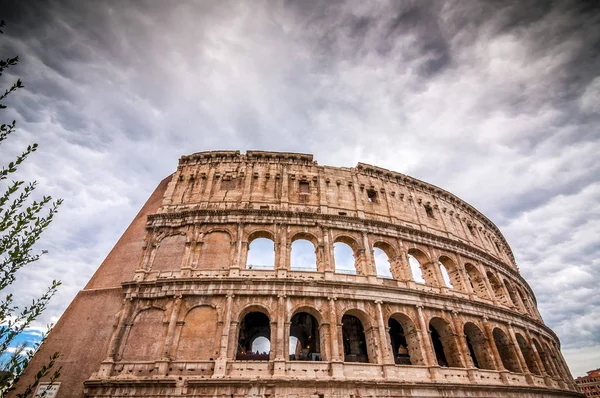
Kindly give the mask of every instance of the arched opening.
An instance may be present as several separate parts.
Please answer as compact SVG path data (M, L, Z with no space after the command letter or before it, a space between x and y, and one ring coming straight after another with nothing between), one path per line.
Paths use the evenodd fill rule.
M269 360L270 354L270 338L271 334L269 317L265 314L261 312L249 312L243 319L239 326L238 347L236 357L237 360Z
M495 369L493 359L491 355L490 348L487 343L487 340L483 332L472 322L467 322L464 326L464 333L471 358L475 367L482 369L488 369L492 370Z
M532 348L526 340L521 334L517 333L515 335L520 349L523 356L525 360L527 367L531 373L537 374L541 374L540 369L535 358Z
M363 325L359 318L353 315L345 314L342 318L342 331L343 335L344 357L344 362L358 362L367 363L369 362L366 338Z
M532 339L534 346L537 351L539 355L545 370L547 374L551 376L555 376L554 370L552 369L551 358L549 358L548 354L544 351L539 343L536 339Z
M317 271L317 264L316 249L314 245L311 241L304 239L298 239L293 241L291 247L290 266L291 270L302 271Z
M128 334L122 356L122 360L145 361L151 361L159 359L162 355L162 350L166 336L166 328L163 309L151 308L139 312L135 318Z
M275 259L275 246L273 240L265 237L258 237L250 242L249 245L246 266L247 269L264 270L270 270L274 269Z
M380 248L375 247L373 251L375 264L376 266L377 276L391 279L393 278L391 270L391 266L389 258L386 252Z
M396 365L424 365L423 355L418 337L417 331L411 319L404 314L394 314L388 321L389 332L392 349Z
M440 268L444 282L447 287L461 292L465 292L465 288L461 274L458 267L454 261L450 258L446 256L441 256L439 259Z
M426 282L423 276L423 275L419 261L412 255L408 253L408 262L410 267L414 282L420 284L425 284Z
M314 316L305 312L298 312L291 318L290 333L289 360L321 361L321 356L319 332L319 327L318 322Z
M445 320L436 317L431 320L429 326L429 330L435 355L439 366L448 367L463 367L460 357L460 352L450 324Z
M451 281L450 277L447 270L445 266L442 262L438 262L440 269L443 281L444 281L445 287L452 289L454 288L454 286Z
M349 274L357 274L356 259L354 251L350 245L346 243L338 241L334 243L334 252L335 272Z
M503 366L508 370L512 372L521 372L521 370L518 359L511 343L507 335L499 328L495 328L493 331L494 342L498 350Z
M489 271L488 270L486 274L488 279L493 290L494 295L499 302L507 306L511 306L504 292L502 284L496 276Z
M527 297L523 291L519 288L516 288L517 291L522 302L524 306L524 310L530 315L533 316L534 314L534 312L532 310L531 305Z
M516 292L515 291L512 285L508 280L503 280L505 287L509 294L511 302L512 302L514 307L519 311L523 311L523 309L520 305L520 302Z
M217 312L213 307L206 306L192 308L185 316L176 352L175 358L179 360L211 360L217 357L218 353L215 344L215 338L217 330Z
M467 263L465 265L465 270L467 274L468 280L471 287L476 296L483 299L489 299L489 297L485 281L481 274L473 264Z
M153 260L152 269L154 271L177 271L181 269L185 250L186 237L181 234L176 235L165 236L159 243Z
M228 233L224 232L216 231L205 235L200 250L196 268L201 269L228 269L230 265L231 241Z

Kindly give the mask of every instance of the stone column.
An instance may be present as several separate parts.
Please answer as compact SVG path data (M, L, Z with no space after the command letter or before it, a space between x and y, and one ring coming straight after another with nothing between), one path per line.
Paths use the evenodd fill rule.
M225 316L221 338L219 353L219 355L215 363L215 367L213 377L223 377L226 372L227 355L230 331L231 327L232 307L234 295L229 293L226 297L226 303Z
M123 300L123 308L120 314L111 338L109 342L108 358L105 361L113 362L117 356L117 350L121 339L126 330L127 326L126 321L130 318L130 314L132 307L133 298L127 298Z
M182 296L178 294L175 298L171 312L170 317L167 333L166 339L163 350L163 358L168 361L170 356L175 333L175 329L177 325L177 320L182 300Z
M384 364L394 364L394 359L392 355L391 345L388 341L388 339L386 331L387 329L385 325L382 309L382 300L376 300L375 303L377 306L378 324L380 344L381 355Z
M452 311L452 317L457 338L458 338L459 348L461 352L463 360L463 365L468 368L475 368L474 363L469 349L466 335L464 333L462 325L458 316L458 311Z
M478 264L479 271L481 274L486 287L487 288L489 297L491 298L495 306L496 306L500 303L498 303L498 298L496 297L495 292L491 285L491 283L488 278L484 268L480 265Z
M339 338L338 325L339 325L337 316L336 303L337 297L329 297L329 314L330 336L331 350L330 348L331 356L331 373L333 378L344 378L343 367L343 363L340 357L339 348Z
M516 353L521 369L522 373L528 375L532 375L527 365L526 361L519 345L513 328L512 323L508 322L508 328L509 334L513 348Z
M439 366L434 356L434 352L429 330L428 326L425 320L423 312L423 305L416 305L417 310L419 323L422 337L421 342L423 345L425 353L425 357L424 357L426 366Z
M362 232L362 242L364 249L364 274L371 278L376 278L377 274L376 267L374 261L372 249L366 232Z
M334 258L333 247L333 243L331 242L328 229L322 226L322 239L324 247L324 266L322 271L324 271L326 279L328 279L328 274L335 272Z
M239 269L243 267L241 263L242 262L243 248L243 233L244 227L242 223L238 223L237 228L236 248L235 257L231 268Z
M281 376L285 374L285 355L284 357L285 345L284 343L285 339L285 331L286 327L285 318L286 310L287 304L286 306L287 299L285 295L278 295L277 318L277 328L275 353L273 374Z
M489 346L492 352L491 357L494 363L496 370L502 371L506 371L502 361L501 356L495 342L492 329L488 321L487 317L484 317L482 324L483 324L486 335L489 342Z

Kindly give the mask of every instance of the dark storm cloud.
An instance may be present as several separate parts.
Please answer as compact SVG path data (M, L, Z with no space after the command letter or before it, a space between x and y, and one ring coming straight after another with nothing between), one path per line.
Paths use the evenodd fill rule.
M4 1L5 35L0 37L0 54L20 54L21 62L2 82L21 76L27 88L9 98L8 118L16 117L22 129L3 150L12 154L35 138L41 148L22 171L22 178L36 178L45 192L66 199L64 209L43 241L52 254L23 274L22 282L38 291L59 275L66 284L46 316L58 316L94 270L159 180L173 171L179 155L210 149L266 149L313 153L321 164L351 166L361 160L419 177L451 191L482 210L504 231L514 250L521 270L534 289L544 318L560 335L572 368L577 375L596 366L600 356L600 297L593 283L600 279L600 181L597 157L600 152L600 15L597 2L337 1L174 2L158 1Z

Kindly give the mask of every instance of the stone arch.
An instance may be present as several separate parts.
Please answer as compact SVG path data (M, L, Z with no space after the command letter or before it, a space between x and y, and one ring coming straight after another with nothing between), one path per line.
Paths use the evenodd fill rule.
M540 375L541 373L540 369L537 362L532 348L524 337L518 333L514 333L520 350L525 360L528 369L532 373Z
M393 251L387 251L376 243L373 247L373 259L375 264L376 272L377 276L388 278L393 278L392 265L393 258L388 253Z
M271 310L266 306L262 304L253 303L249 303L240 308L238 312L237 319L238 322L241 322L246 315L251 312L260 312L264 314L271 319Z
M253 304L255 305L248 305L240 312L238 320L240 320L238 330L236 360L269 360L271 349L271 323L268 311L264 306ZM254 342L259 338L266 338L269 342L268 352L265 351L253 352Z
M232 241L230 231L220 229L210 231L204 235L197 262L196 269L206 269L210 270L217 269L228 269L231 263Z
M287 320L289 322L291 322L291 318L296 314L301 312L305 312L313 316L317 321L320 325L324 319L323 315L320 310L312 306L303 303L293 307L289 313L290 314Z
M484 278L477 268L471 263L465 263L465 270L470 284L476 296L483 299L489 299L489 293Z
M319 244L318 239L312 234L305 232L298 232L292 236L291 240L290 263L290 270L296 270L317 271L319 268L319 254L318 250ZM312 247L312 251L308 249Z
M503 286L499 279L490 271L487 271L486 274L487 277L493 290L493 293L498 301L507 306L511 306L504 292Z
M507 279L503 279L503 282L506 289L508 291L509 297L512 303L516 309L522 312L525 310L521 307L519 298L512 284Z
M473 363L476 368L494 370L495 368L494 362L488 341L481 329L473 322L466 322L464 325L463 330L467 344Z
M218 340L212 336L217 335L218 317L216 309L209 305L198 305L189 309L184 318L182 326L175 356L176 360L212 360L218 356L218 348L214 343Z
M247 246L246 267L248 269L275 269L275 237L272 232L260 229L262 230L256 230L248 234ZM254 252L252 250L254 245Z
M445 285L457 291L464 292L465 290L462 278L457 263L448 256L443 255L438 258L438 263L445 268L451 286Z
M333 245L334 247L334 260L335 272L346 273L354 273L361 274L360 259L360 252L362 249L354 238L342 235L335 238ZM347 248L348 246L352 252L353 264L348 264L343 262L351 262Z
M546 373L551 376L556 376L556 375L553 368L552 367L551 359L538 341L534 338L532 338L532 341L534 346L537 351L543 365Z
M161 354L165 341L167 329L167 323L165 317L165 309L154 307L149 307L141 310L134 317L125 341L123 351L121 356L123 361L153 361L161 358Z
M433 317L429 323L429 329L435 356L439 365L441 366L456 367L464 367L462 361L459 348L455 334L450 323L446 320L440 317Z
M152 265L152 271L177 271L181 269L184 260L186 241L187 239L185 233L176 233L163 236L157 244L153 258Z
M290 342L294 337L297 343L293 349L293 355L290 350L290 359L299 360L321 360L321 344L322 338L320 330L320 323L313 314L318 312L310 308L310 312L302 311L296 311L290 320L290 328L289 332L290 338ZM293 348L288 344L289 349Z
M403 313L393 313L388 320L388 324L393 356L396 364L403 365L416 365L425 366L425 357L419 337L419 332L415 325L414 321L407 315Z
M504 368L512 372L518 372L522 372L517 355L515 351L512 343L507 335L503 330L496 326L493 331L494 342L498 350Z
M420 250L415 248L408 249L408 262L411 267L411 271L414 279L416 283L423 283L418 281L418 271L420 270L422 278L425 284L429 286L437 286L439 285L432 262L427 254ZM418 270L415 266L414 259L418 264ZM411 256L413 260L411 260Z
M361 310L357 309L350 309L342 313L342 338L344 357L344 362L351 362L376 363L376 354L373 343L374 339L374 332L368 314Z

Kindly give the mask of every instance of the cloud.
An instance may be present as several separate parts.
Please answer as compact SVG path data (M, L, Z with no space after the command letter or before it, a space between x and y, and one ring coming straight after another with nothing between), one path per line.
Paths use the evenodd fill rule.
M21 273L16 286L26 303L55 278L63 279L61 291L40 321L40 326L57 317L92 274L158 182L173 171L180 155L211 149L265 149L313 153L321 164L352 166L359 160L413 175L451 191L480 209L500 227L512 245L522 273L533 286L546 322L559 333L575 374L584 374L582 348L600 351L597 309L600 299L590 283L598 278L598 253L599 115L598 11L592 3L418 1L240 2L37 2L9 1L6 34L0 38L1 54L20 54L20 63L2 81L21 76L27 87L7 100L6 120L17 119L20 130L2 149L2 159L36 140L41 148L20 171L20 177L39 180L39 192L65 198L65 205L39 245L51 253Z

